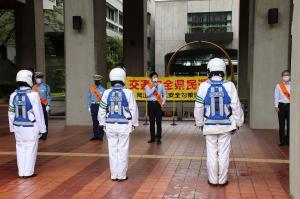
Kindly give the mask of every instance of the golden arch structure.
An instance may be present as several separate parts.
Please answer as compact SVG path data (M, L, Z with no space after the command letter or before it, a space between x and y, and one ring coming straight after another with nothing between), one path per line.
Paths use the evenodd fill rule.
M167 65L166 67L167 75L171 75L170 73L171 69L171 65L173 61L176 57L176 56L180 51L181 50L186 47L192 45L196 44L201 45L205 45L203 44L209 45L216 48L220 50L228 60L230 68L231 74L231 81L234 81L234 69L231 58L230 57L226 51L220 46L215 43L207 41L192 41L194 42L190 42L182 46L175 51L169 60Z

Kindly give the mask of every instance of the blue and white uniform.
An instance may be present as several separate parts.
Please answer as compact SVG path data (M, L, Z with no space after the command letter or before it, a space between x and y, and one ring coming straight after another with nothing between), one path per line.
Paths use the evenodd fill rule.
M100 102L97 98L96 95L91 92L91 87L93 86L90 86L90 88L88 92L87 101L87 106L90 113L91 113L93 125L93 138L100 139L98 138L102 139L104 135L104 131L102 127L99 127L98 114L99 110L99 106ZM99 95L103 96L103 94L105 90L101 85L96 86L95 84L94 87Z
M35 85L34 86L33 90L38 92L38 94L39 94L42 107L44 116L44 119L47 131L44 135L43 133L42 139L46 139L48 134L48 112L49 112L51 108L51 104L50 87L45 83L42 82Z
M37 84L38 88L38 92L39 94L42 98L47 100L47 104L43 104L46 106L51 107L51 101L52 99L50 93L51 93L50 86L45 83L41 82L43 83Z
M15 134L16 144L18 171L20 177L26 176L30 176L34 174L34 169L37 155L39 134L46 132L46 128L43 113L43 111L38 93L32 91L32 89L28 87L22 87L10 95L8 114L10 131Z
M90 89L89 88L87 99L87 107L90 108L92 104L100 104L100 102L98 102L98 100L96 96L92 93ZM95 87L97 91L100 95L104 95L103 94L105 90L105 88L100 85L98 86L95 85Z
M104 126L108 141L109 155L109 159L111 174L111 179L117 179L121 180L126 179L127 175L126 175L128 167L129 138L130 133L133 131L134 127L138 127L138 108L133 94L131 90L127 89L122 86L115 86L111 89L107 89L104 93L101 101L98 115L99 125Z
M225 184L227 181L227 175L228 171L231 146L231 132L242 126L244 121L244 114L239 99L235 85L232 82L223 80L223 78L218 76L214 76L210 79L200 84L195 103L194 115L197 126L203 127L203 133L206 137L207 157L208 181L213 184Z

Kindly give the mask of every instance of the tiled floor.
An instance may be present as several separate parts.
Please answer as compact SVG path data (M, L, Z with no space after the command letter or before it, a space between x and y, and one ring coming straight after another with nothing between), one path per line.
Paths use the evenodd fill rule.
M263 199L272 198L288 198L288 147L277 147L277 133L273 131L253 131L245 127L233 137L232 148L232 160L230 164L229 184L225 187L212 187L207 184L207 177L205 156L206 156L204 137L197 131L192 122L179 122L177 126L171 126L169 122L163 122L163 141L162 145L147 144L149 126L141 126L132 134L130 146L129 180L120 183L111 181L108 165L107 151L107 142L89 142L91 127L64 127L64 120L50 120L50 134L47 141L41 141L39 147L39 154L36 167L37 177L25 180L18 178L16 162L14 136L8 132L6 107L1 107L0 112L0 199L29 198L41 198L46 199L63 198L151 198L216 198L220 199L249 198L259 198Z

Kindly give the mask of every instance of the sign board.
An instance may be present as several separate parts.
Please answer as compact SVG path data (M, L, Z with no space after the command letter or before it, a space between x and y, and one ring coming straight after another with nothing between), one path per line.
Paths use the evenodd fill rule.
M199 87L200 83L206 80L208 76L200 76L186 77L175 76L171 77L159 77L159 82L163 84L164 84L167 94L167 101L194 101ZM147 77L127 77L126 82L126 86L127 88L132 90L137 101L143 101L147 100L146 94L145 91L145 86L149 83L150 79Z

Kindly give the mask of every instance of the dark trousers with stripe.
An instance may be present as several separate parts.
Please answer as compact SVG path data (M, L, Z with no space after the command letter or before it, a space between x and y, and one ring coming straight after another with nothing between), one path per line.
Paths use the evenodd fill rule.
M48 133L48 112L46 110L46 105L42 104L42 106L44 117L46 128L47 132L44 134L43 135L47 137Z
M278 107L279 109L278 115L279 127L279 134L280 144L285 144L289 145L289 127L290 109L290 105L288 102L287 104L283 103L279 103ZM285 127L287 127L287 131L285 134Z
M160 105L157 101L148 101L148 112L150 123L150 134L151 140L159 140L161 139L162 127L162 109ZM155 122L157 127L157 131L155 134Z
M96 138L103 138L104 134L104 132L103 127L100 127L99 124L98 118L99 104L91 104L90 110L91 108L91 113L93 124L93 137Z

